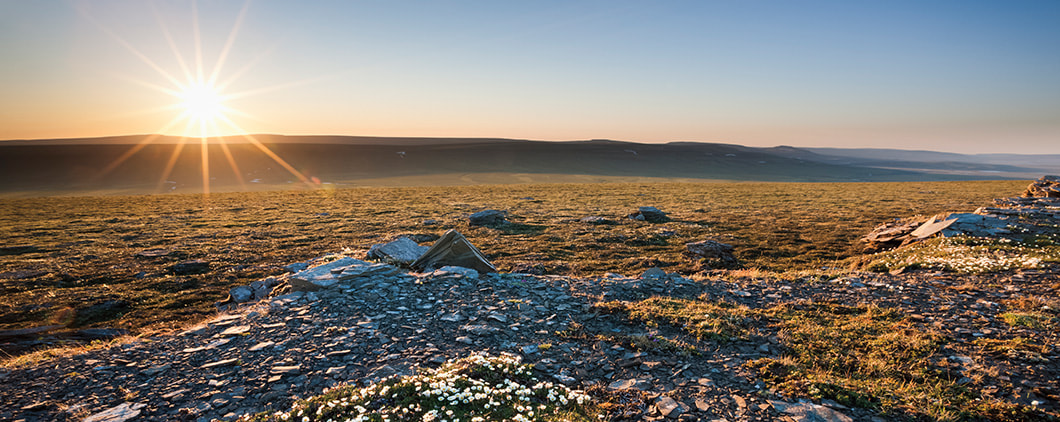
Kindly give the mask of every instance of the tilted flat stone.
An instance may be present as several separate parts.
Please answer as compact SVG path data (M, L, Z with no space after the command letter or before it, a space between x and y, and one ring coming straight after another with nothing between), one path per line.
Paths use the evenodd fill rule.
M430 247L421 257L411 264L412 268L422 271L435 269L447 266L456 266L473 269L481 273L496 273L496 269L483 254L461 234L454 230L449 230Z
M926 238L935 234L947 228L958 220L955 218L948 219L944 217L940 218L937 216L933 216L926 222L922 224L909 234L911 236L920 239Z

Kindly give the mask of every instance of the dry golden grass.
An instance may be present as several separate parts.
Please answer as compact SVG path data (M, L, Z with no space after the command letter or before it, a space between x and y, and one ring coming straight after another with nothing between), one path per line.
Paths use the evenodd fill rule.
M7 245L36 245L38 252L0 257L0 329L22 328L56 322L72 327L101 326L125 328L137 333L166 330L208 316L230 287L284 272L280 266L348 248L362 249L402 234L438 235L450 228L461 231L504 271L533 266L549 273L584 276L612 272L634 275L656 265L672 272L691 272L694 264L682 254L686 243L710 238L733 244L744 267L764 272L818 271L822 267L841 267L844 259L859 254L857 239L883 221L907 215L969 210L1021 191L1026 181L980 182L850 183L646 183L519 185L334 189L188 195L61 197L10 199L0 202L0 236ZM493 228L468 226L466 215L488 208L508 210L511 224ZM653 224L626 219L638 206L655 206L671 214L672 222ZM170 272L172 265L189 258L210 261L210 270L203 274L181 275ZM137 251L166 248L174 253L162 258L136 258ZM615 224L586 224L576 220L593 215L611 219Z

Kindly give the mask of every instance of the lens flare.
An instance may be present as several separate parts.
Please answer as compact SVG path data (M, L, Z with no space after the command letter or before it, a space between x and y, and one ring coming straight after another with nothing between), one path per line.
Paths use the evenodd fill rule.
M197 82L186 87L177 95L180 101L179 105L186 116L194 121L212 125L218 120L223 118L226 110L223 104L224 99L220 92L213 86L201 82Z

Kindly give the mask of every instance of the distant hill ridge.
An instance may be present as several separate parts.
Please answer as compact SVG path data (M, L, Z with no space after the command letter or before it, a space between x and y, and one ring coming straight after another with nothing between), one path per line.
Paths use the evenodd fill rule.
M916 151L779 147L757 148L731 144L690 142L642 143L600 139L559 142L493 138L436 138L341 136L292 136L264 134L250 137L268 148L269 154L243 136L211 138L206 146L210 184L216 188L254 183L263 185L297 183L301 180L272 157L273 153L301 175L316 182L357 185L358 181L396 178L416 184L447 184L442 175L521 174L520 182L567 180L553 175L646 178L797 182L903 181L1035 178L1046 172L1060 173L1060 156L970 155ZM0 141L0 191L52 190L153 189L164 185L167 191L202 186L202 147L200 139L153 135L129 135L97 138Z

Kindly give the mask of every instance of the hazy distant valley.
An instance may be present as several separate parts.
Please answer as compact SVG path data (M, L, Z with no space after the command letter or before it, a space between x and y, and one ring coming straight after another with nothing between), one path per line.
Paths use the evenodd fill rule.
M17 141L0 141L0 192L20 194L195 192L203 190L203 150L207 155L211 191L276 189L287 185L386 186L673 180L710 180L812 182L978 180L991 179L1029 179L1060 171L1060 155L968 155L920 151L775 147L755 148L725 144L681 142L649 144L604 140L559 142L501 139L399 138L255 135L260 147L241 137L213 138L205 149L198 140L175 137L138 135L100 138Z

